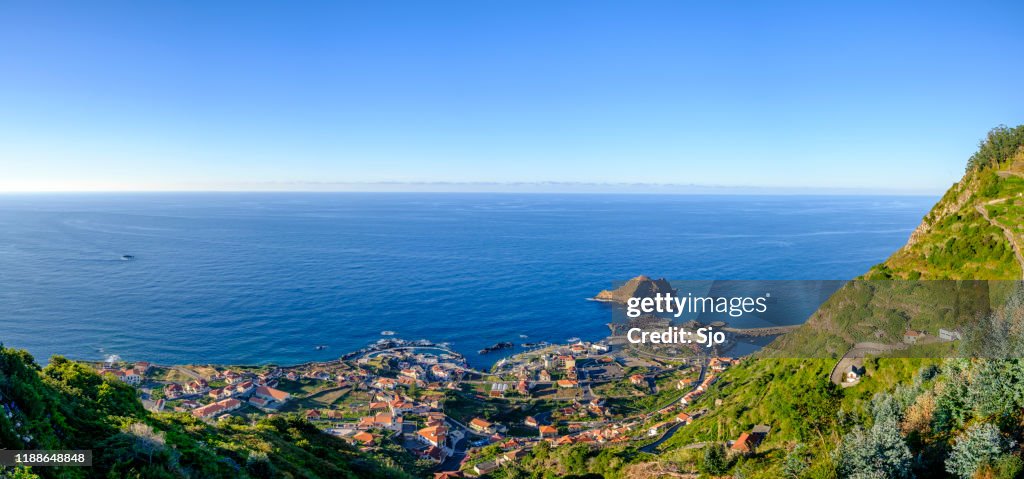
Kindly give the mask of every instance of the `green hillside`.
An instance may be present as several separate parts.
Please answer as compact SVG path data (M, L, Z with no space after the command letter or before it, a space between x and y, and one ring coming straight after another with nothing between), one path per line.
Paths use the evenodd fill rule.
M923 285L919 282L878 280L953 279L1020 280L1022 265L1017 248L1024 236L1024 127L993 129L971 160L964 177L935 205L903 248L831 298L803 328L778 340L764 354L748 359L722 375L720 382L695 405L710 409L708 415L677 433L665 447L659 461L677 461L681 470L700 471L705 454L689 445L733 439L756 424L771 424L772 433L756 454L734 458L728 471L741 477L1021 477L1020 450L1009 445L1024 442L1024 363L1018 359L981 360L937 359L945 356L976 355L985 351L953 351L966 346L935 345L915 359L915 347L895 355L904 357L868 357L862 382L846 389L833 385L828 376L839 357L867 330L889 341L909 326L924 330L939 320L962 325L978 317L957 317L957 311L989 311L985 326L1000 333L1000 339L1019 346L1024 324L1019 293L1009 291L1010 284L948 281ZM951 297L981 303L959 310ZM1003 308L998 306L1011 294L1019 295ZM1012 351L1014 346L995 349Z
M1019 148L1024 142L1024 125L1013 128L1000 127L991 131L969 162L965 176L947 192L925 217L906 245L884 262L872 268L865 276L870 279L1021 279L1024 262L1019 248L1024 242L1024 152Z
M0 347L0 447L11 449L94 449L93 468L35 468L31 471L0 467L0 477L107 478L135 477L144 478L410 478L393 459L382 456L370 456L354 450L345 443L321 432L301 418L282 415L253 422L235 418L212 426L185 413L150 414L143 409L133 388L119 381L104 379L86 366L55 356L46 368L40 368L27 352Z

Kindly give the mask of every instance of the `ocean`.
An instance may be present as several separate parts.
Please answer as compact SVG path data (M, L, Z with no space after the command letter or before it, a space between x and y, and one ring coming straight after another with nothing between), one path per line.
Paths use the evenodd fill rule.
M381 338L381 330L394 330L400 338L449 342L476 366L487 366L500 355L479 356L475 351L499 341L563 341L572 336L594 341L608 335L609 305L586 300L601 290L639 274L676 279L852 279L899 248L937 198L930 197L553 195L528 194L219 193L141 194L0 194L0 343L26 349L42 362L54 354L95 361L110 356L161 363L291 364L334 358Z

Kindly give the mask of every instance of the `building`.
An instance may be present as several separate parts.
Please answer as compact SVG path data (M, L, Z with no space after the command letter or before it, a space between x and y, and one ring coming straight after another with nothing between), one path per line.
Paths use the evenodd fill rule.
M122 381L133 386L141 383L142 376L139 372L134 369L124 369L120 378Z
M434 473L434 479L460 479L466 476L460 471L444 471L442 472L438 472Z
M602 342L592 343L591 348L595 353L605 353L609 352L611 348L607 343Z
M541 370L539 374L539 380L543 382L550 382L552 379L551 374L546 370Z
M539 423L537 419L532 416L527 416L524 421L524 424L529 427L538 427Z
M418 452L418 454L421 458L438 464L444 461L447 456L447 452L446 449L433 446L428 446L428 447Z
M403 422L403 418L400 416L396 416L389 413L380 413L373 416L369 416L361 418L357 427L360 429L380 428L397 431L401 431Z
M376 439L374 435L365 431L361 431L352 436L352 439L364 445L369 445L373 444Z
M755 425L750 433L742 433L736 441L734 441L730 448L731 451L745 454L755 452L757 448L770 432L770 426L764 425Z
M709 366L712 371L723 371L733 364L733 359L726 357L714 357L709 362Z
M461 472L463 471L442 471L444 472L434 473L434 479L461 479L467 476Z
M230 370L226 370L223 375L224 379L227 384L234 384L242 380L242 375L239 373Z
M557 384L559 388L573 388L578 386L578 381L574 380L566 379L561 380L557 380Z
M444 426L434 426L420 429L417 433L417 439L429 445L441 448L445 448L448 429Z
M940 340L945 341L951 341L962 340L962 334L957 330L953 330L939 329L939 336Z
M481 418L475 418L470 421L469 425L470 429L472 429L477 432L491 434L495 432L494 424Z
M859 368L855 365L852 365L850 369L845 374L844 372L843 381L847 383L855 383L860 379L864 372L864 368Z
M541 425L538 429L539 434L541 438L554 437L559 433L556 428L552 426L548 425Z
M916 344L924 338L924 333L914 330L907 330L904 335L903 342L907 344Z
M676 417L676 422L681 422L685 424L690 424L693 420L692 416L691 416L684 412L680 412Z
M525 457L528 453L525 449L519 448L504 453L501 457L503 462L515 462Z
M175 399L183 395L183 389L180 385L175 383L167 384L163 389L164 396L168 399Z
M730 450L735 452L742 453L748 453L752 452L756 449L756 445L754 444L749 433L742 433L736 441L730 446Z
M498 464L493 461L487 461L477 464L473 469L477 474L482 475L492 472L498 468Z
M206 418L237 409L242 405L241 401L234 399L226 399L214 403L196 408L192 412L194 416L201 418Z
M278 403L282 404L290 399L290 394L286 392L266 386L261 386L255 389L254 396L263 399L269 403Z
M209 391L210 389L207 382L203 379L197 379L199 380L192 381L183 386L184 392L188 394L203 394Z
M503 397L508 389L509 385L506 383L492 383L490 391L490 396L499 398Z
M645 382L645 377L639 374L634 374L629 377L631 384L639 386L644 384Z
M664 430L670 425L670 421L666 421L655 424L649 428L648 433L649 436L656 436Z

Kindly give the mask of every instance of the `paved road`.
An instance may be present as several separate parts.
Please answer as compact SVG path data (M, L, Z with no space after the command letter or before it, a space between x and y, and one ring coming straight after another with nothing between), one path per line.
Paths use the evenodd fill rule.
M459 470L462 461L465 457L469 441L464 436L453 445L454 452L439 465L437 466L435 470L440 471L448 471Z
M667 429L658 440L639 449L639 451L653 454L657 454L657 449L662 443L671 438L678 429L683 426L683 422L678 422Z

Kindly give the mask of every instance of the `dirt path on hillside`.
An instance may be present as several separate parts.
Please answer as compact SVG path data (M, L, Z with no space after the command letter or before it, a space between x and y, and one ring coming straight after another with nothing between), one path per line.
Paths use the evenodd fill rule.
M1022 279L1024 279L1024 255L1022 255L1021 248L1013 232L1007 227L994 220L990 217L986 208L988 206L1003 203L1010 198L1000 198L983 203L975 206L976 210L991 224L999 228L1003 231L1004 235L1010 244L1019 265L1022 271Z

